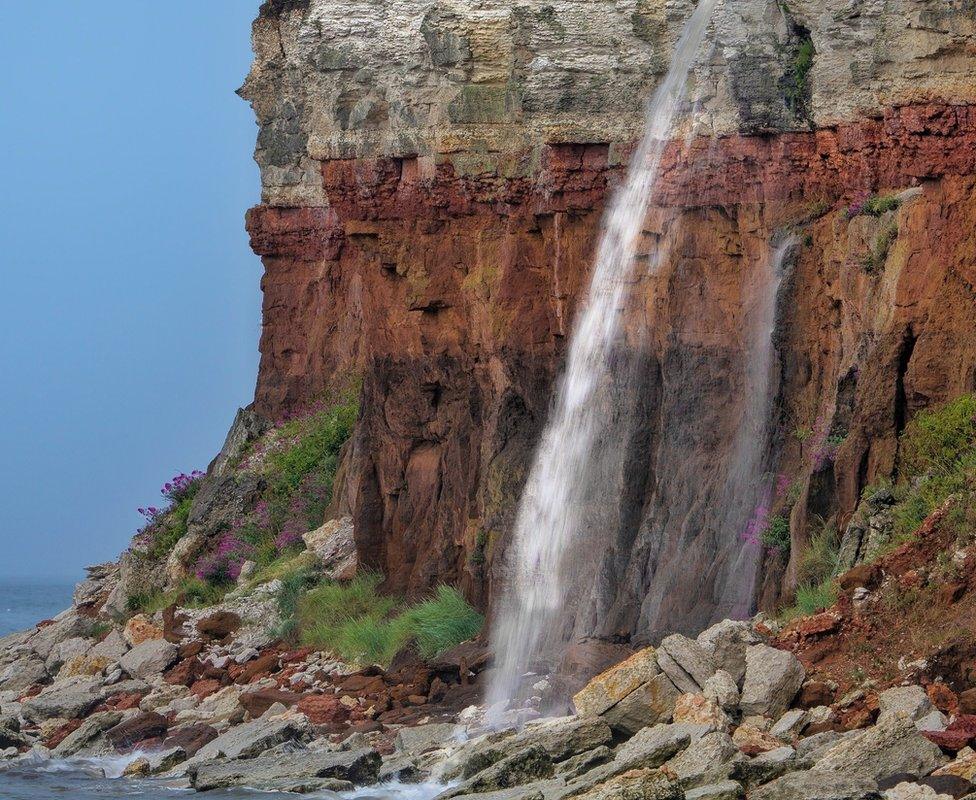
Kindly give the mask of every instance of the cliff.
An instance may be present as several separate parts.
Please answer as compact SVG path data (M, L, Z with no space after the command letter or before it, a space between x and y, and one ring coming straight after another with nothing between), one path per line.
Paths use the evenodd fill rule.
M352 515L360 561L386 575L388 589L415 593L451 581L484 608L494 595L529 459L544 423L575 311L584 294L604 204L643 128L643 104L663 73L691 2L643 0L622 3L327 0L265 2L254 25L255 62L241 92L256 110L263 202L247 214L252 246L264 261L264 316L255 410L276 418L357 377L362 379L360 416L344 458L338 507ZM658 197L645 222L646 254L658 269L638 276L621 355L637 365L632 434L592 518L605 532L598 582L587 592L576 634L649 638L664 630L701 628L721 604L723 568L715 559L722 492L747 391L744 317L771 242L786 229L801 237L777 304L775 434L764 467L791 491L772 505L789 513L790 546L765 554L756 599L770 609L796 585L797 562L820 519L845 527L865 487L896 469L899 433L918 410L976 388L976 332L972 320L976 254L976 22L966 2L742 1L721 6L694 74L695 87L680 135L668 150Z

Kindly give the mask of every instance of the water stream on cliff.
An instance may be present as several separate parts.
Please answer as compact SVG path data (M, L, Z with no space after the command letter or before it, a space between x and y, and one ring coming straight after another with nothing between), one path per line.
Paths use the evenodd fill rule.
M607 412L596 399L598 387L611 377L612 352L620 331L622 311L647 208L653 197L661 160L677 114L685 98L689 76L694 65L717 0L702 0L685 25L666 75L647 107L644 135L631 161L626 180L616 191L605 216L588 293L573 328L565 372L533 462L519 509L509 556L509 583L491 633L497 660L486 698L493 714L499 713L515 694L521 675L540 654L546 636L550 636L573 588L566 579L569 556L574 555L581 519L582 500L590 477L592 451Z

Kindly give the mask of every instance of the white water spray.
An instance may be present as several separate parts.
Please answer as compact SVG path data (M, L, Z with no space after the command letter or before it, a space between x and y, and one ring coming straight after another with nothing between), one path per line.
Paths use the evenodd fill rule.
M646 212L653 196L660 163L677 113L686 93L687 82L717 0L701 0L682 32L668 72L647 107L645 134L631 161L626 181L615 193L605 217L588 296L573 329L565 371L550 417L537 450L518 512L510 554L510 581L491 634L497 661L486 700L496 713L515 695L520 676L540 653L540 644L550 635L568 601L567 562L579 535L582 498L589 475L592 452L605 412L595 400L597 389L607 375L613 346L619 332L622 309Z

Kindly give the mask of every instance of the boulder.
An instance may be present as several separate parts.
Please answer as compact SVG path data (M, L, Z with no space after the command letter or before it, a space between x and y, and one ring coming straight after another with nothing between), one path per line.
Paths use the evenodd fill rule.
M252 719L263 716L273 705L279 704L286 708L294 707L302 698L301 694L280 689L269 688L252 691L241 692L240 701ZM220 689L219 683L215 681L205 687L197 685L207 682L200 681L191 686L191 691L202 699Z
M213 639L223 639L240 629L242 622L240 616L233 612L224 610L212 613L200 619L196 624L197 631L205 637Z
M733 741L742 753L753 757L763 753L778 749L782 746L782 742L770 734L751 724L741 724L734 732L732 736Z
M202 747L217 738L219 734L217 730L211 726L200 723L196 723L171 729L162 746L167 749L182 749L188 757L195 755Z
M203 699L195 708L179 711L176 716L176 723L184 723L203 722L218 728L237 723L243 721L246 712L240 701L241 691L233 686L229 686Z
M164 634L163 629L153 624L144 614L137 614L129 619L126 623L123 630L122 635L126 643L131 647L135 647L149 641L162 639Z
M684 694L679 697L674 707L673 720L676 724L681 723L704 726L714 731L725 730L731 725L731 720L718 703L702 694Z
M685 800L739 800L744 797L744 791L742 786L735 781L729 780L707 785L686 791L684 795Z
M711 658L716 667L728 673L736 684L740 684L745 673L746 663L746 651L749 646L761 641L747 622L727 619L715 624L697 636L697 643Z
M28 654L12 662L0 671L0 691L8 691L18 693L27 689L31 686L47 680L47 672L44 661L40 658L33 654Z
M81 637L71 637L54 645L45 662L45 667L50 674L57 674L63 664L69 660L87 655L91 648L91 643L88 639Z
M168 719L160 714L153 712L143 712L124 720L107 732L107 736L117 750L124 750L146 740L159 738L165 736L169 726Z
M840 774L818 773L811 771L800 771L787 774L752 791L749 796L751 800L882 800L882 796L877 790L874 781Z
M749 646L746 651L746 667L739 709L746 715L763 715L778 717L786 711L799 690L805 677L804 668L792 653L761 644Z
M953 795L941 794L931 787L908 781L904 781L884 791L884 800L953 800Z
M787 773L803 769L807 769L812 765L808 762L799 760L794 749L788 745L762 753L751 759L742 759L735 764L731 776L735 779L749 785L766 783Z
M630 657L593 678L573 699L577 712L584 717L602 714L660 673L655 648L649 647L635 653Z
M357 568L357 559L354 535L354 525L351 517L346 516L328 521L320 527L301 536L307 548L315 555L320 564L325 577L335 580L349 579L354 576Z
M917 722L930 715L933 711L937 711L922 686L909 686L895 687L881 692L878 696L879 722L886 721L902 716Z
M204 758L246 759L255 757L283 742L301 740L311 732L307 718L299 714L294 715L260 719L233 727L204 746L198 751L197 756Z
M625 736L630 736L647 726L671 721L676 701L681 694L665 673L659 673L630 693L624 698L603 713L602 717L614 731Z
M306 695L297 703L297 709L308 717L313 724L324 725L342 722L349 718L349 709L344 706L337 695L323 694L321 695Z
M85 748L102 739L104 733L118 724L123 716L121 712L112 711L92 714L74 731L61 740L52 751L52 756L59 758L65 758L78 755Z
M310 751L292 754L279 754L250 759L213 761L193 766L188 772L191 784L198 792L240 786L246 786L263 791L288 791L295 787L307 787L322 779L347 781L357 785L367 785L375 783L382 760L376 751L367 749L348 751Z
M76 676L99 676L104 674L107 668L111 666L114 662L106 656L92 656L89 650L88 654L75 656L66 661L61 667L57 676L58 680Z
M683 800L685 795L677 781L664 770L652 769L636 769L616 776L601 784L595 786L583 793L576 796L581 800L642 800Z
M457 725L450 723L434 723L430 724L401 728L394 739L394 745L397 751L413 754L421 754L429 750L442 747L455 740L460 730Z
M774 723L769 732L771 736L786 742L792 742L799 734L807 723L808 716L808 712L802 709L792 709L784 714Z
M716 670L716 666L710 654L694 640L679 634L674 634L662 640L658 653L658 665L683 693L698 693L708 678L712 676Z
M82 676L60 681L46 688L41 692L23 703L22 713L25 718L34 722L55 718L72 719L83 716L106 698L106 690L100 679Z
M723 669L719 669L706 681L702 688L702 693L708 698L715 700L724 711L733 711L739 707L740 695L736 681L730 673Z
M666 763L666 767L675 773L682 782L682 786L698 786L708 783L721 782L729 777L734 761L742 756L729 735L724 732L712 732L693 742L682 752Z
M35 653L45 660L49 657L56 646L67 639L84 636L89 628L90 622L81 616L75 610L71 609L58 615L53 621L38 628L29 638L28 645Z
M135 646L123 656L119 663L123 670L134 678L145 678L161 673L178 658L178 647L162 638L146 640Z
M701 726L678 724L645 727L633 737L619 747L610 767L617 773L631 769L647 767L651 768L660 766L672 758L679 752L711 731Z
M938 747L919 733L911 718L887 719L842 740L824 754L814 766L813 771L819 773L838 773L860 779L876 780L898 773L907 773L924 776L946 763L947 759Z
M530 746L519 750L478 772L462 784L458 793L466 794L492 792L525 784L537 780L551 777L555 771L552 757L540 746Z

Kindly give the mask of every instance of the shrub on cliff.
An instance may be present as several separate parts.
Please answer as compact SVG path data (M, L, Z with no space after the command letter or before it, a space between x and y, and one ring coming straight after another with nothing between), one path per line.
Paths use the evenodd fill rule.
M181 472L165 483L159 491L168 502L165 508L150 506L137 510L148 520L138 535L147 545L146 553L152 558L159 559L168 555L176 544L187 532L188 519L193 500L199 489L205 473L195 470L188 474Z

